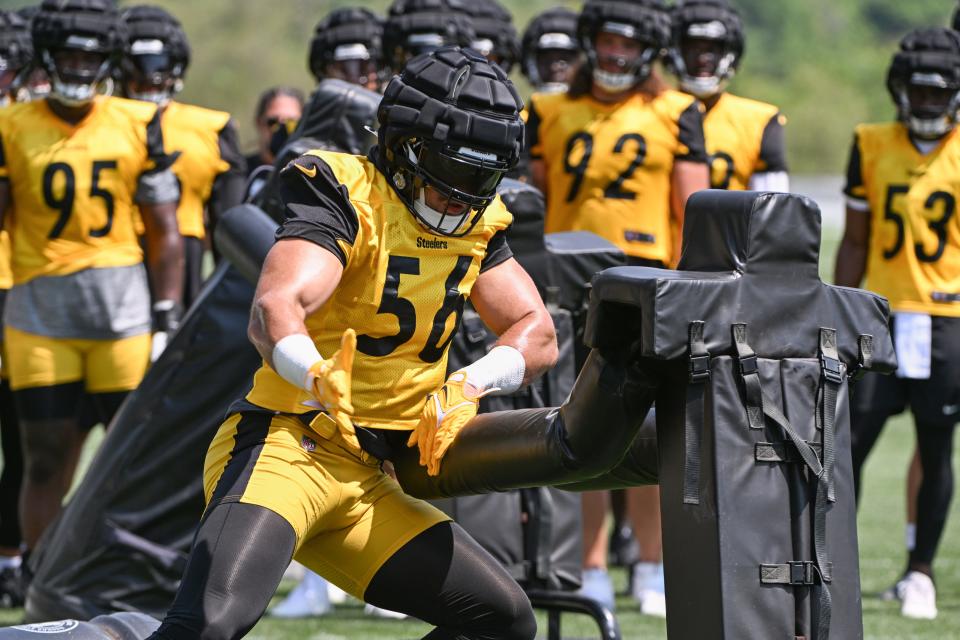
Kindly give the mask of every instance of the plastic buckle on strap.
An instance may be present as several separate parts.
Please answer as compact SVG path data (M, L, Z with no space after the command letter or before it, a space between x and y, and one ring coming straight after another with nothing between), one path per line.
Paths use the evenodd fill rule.
M739 358L739 365L740 371L743 376L754 374L758 372L757 355L750 355Z
M827 356L821 353L820 358L821 367L824 377L830 381L838 384L842 382L842 370L840 361L835 358Z
M790 571L790 584L795 585L805 585L810 586L815 584L815 579L816 573L813 561L792 561L788 563Z
M702 382L710 378L710 356L706 355L702 356L691 356L688 362L689 382Z

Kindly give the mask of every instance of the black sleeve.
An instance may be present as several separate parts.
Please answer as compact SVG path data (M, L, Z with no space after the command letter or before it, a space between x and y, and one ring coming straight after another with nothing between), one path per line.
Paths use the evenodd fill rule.
M6 162L4 146L2 140L2 136L0 136L0 169L5 169L7 164Z
M541 120L539 115L536 110L534 102L531 100L528 110L528 115L524 130L525 130L524 147L527 152L532 159L539 159L541 154L532 152L534 147L539 141L539 128Z
M283 203L285 219L277 230L276 238L302 238L315 243L332 252L345 266L348 259L337 240L342 240L351 246L354 242L359 228L358 216L351 202L347 188L339 182L327 164L315 156L305 155L297 158L286 166L280 173L280 196Z
M681 114L678 120L679 129L678 136L679 141L684 148L675 157L675 159L691 162L707 163L708 159L705 142L703 127L703 116L700 103L694 100Z
M855 133L852 143L849 156L846 175L846 184L843 190L844 194L852 198L865 199L863 180L861 166L861 160L858 137Z
M158 108L146 127L146 142L148 158L154 162L154 168L150 170L150 173L163 171L170 168L179 156L180 152L175 152L171 154L166 154L164 148L163 136L161 122L162 112Z
M785 148L785 141L782 115L778 112L768 122L763 132L761 140L758 171L765 172L788 172Z
M220 156L228 165L228 169L216 177L211 192L211 196L208 206L211 219L216 220L224 212L243 201L246 182L246 160L240 152L237 131L231 118L218 134L218 143Z
M480 273L499 265L513 257L513 253L507 242L506 235L506 230L501 230L494 234L494 235L487 244L486 253L480 265Z

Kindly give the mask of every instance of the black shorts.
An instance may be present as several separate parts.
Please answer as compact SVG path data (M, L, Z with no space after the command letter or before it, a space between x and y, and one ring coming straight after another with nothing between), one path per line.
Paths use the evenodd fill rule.
M909 407L918 421L933 424L951 425L960 422L960 318L933 316L931 324L931 378L923 380L900 378L894 374L884 375L868 373L852 387L851 413L880 413L889 416L901 413Z

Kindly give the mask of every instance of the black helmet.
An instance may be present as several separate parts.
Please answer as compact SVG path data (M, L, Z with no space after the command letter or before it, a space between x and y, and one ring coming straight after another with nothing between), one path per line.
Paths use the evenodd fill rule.
M519 57L520 44L517 32L512 22L512 14L495 0L471 0L467 6L472 20L475 33L475 38L470 46L501 66L508 74Z
M420 54L432 51L442 46L453 45L467 47L475 40L475 33L471 17L466 9L466 3L470 0L394 0L389 9L384 28L384 53L387 63L398 74L410 58Z
M28 22L15 12L11 11L0 11L0 105L12 99L18 99L18 95L29 72L33 56L33 52Z
M165 10L157 6L141 5L126 9L122 14L126 38L120 72L123 93L129 98L148 101L163 105L182 89L183 78L190 62L190 48L184 31L179 21Z
M709 98L723 91L736 72L744 49L743 25L739 13L725 0L680 0L672 11L672 41L669 58L670 64L677 76L681 90L702 99ZM689 50L691 41L706 40L715 42L715 50L706 55L696 53ZM705 68L692 68L701 63ZM688 55L702 60L691 60Z
M571 61L579 54L580 48L577 41L577 14L568 8L556 7L534 17L528 25L523 35L521 51L521 72L538 91L557 92L566 90L568 83L553 82L540 70L539 63L541 54L552 51L566 52Z
M894 56L888 72L887 87L898 109L898 117L916 137L927 139L937 139L949 132L956 124L957 110L960 105L960 33L947 28L923 28L912 31L901 40L899 50ZM910 95L912 89L917 91L921 88L931 94L940 94L919 104Z
M502 69L474 51L457 47L444 47L412 59L400 75L394 77L388 85L378 110L378 162L395 190L416 218L434 233L458 237L468 234L496 195L496 189L502 178L518 162L523 142L522 100ZM445 201L444 210L438 210L427 205L424 187L428 187Z
M954 10L951 21L951 25L954 30L960 31L960 2Z
M577 32L581 47L585 52L593 80L598 86L611 92L620 92L635 86L647 78L656 59L660 57L669 45L670 37L670 17L665 4L660 0L586 0L578 19ZM607 72L600 67L595 45L596 36L602 32L608 32L633 39L645 45L642 53L634 60L616 60L623 72Z
M365 8L341 8L331 12L316 25L315 33L311 41L308 62L309 69L318 82L328 77L336 77L358 85L368 87L374 85L378 88L381 82L385 67L383 51L383 19Z
M61 103L72 106L87 104L96 96L102 84L109 81L112 68L121 53L124 39L123 29L115 3L111 0L44 0L31 23L32 39L37 62L47 73L51 81L51 94ZM74 63L61 68L62 62L56 59L65 52L75 53Z

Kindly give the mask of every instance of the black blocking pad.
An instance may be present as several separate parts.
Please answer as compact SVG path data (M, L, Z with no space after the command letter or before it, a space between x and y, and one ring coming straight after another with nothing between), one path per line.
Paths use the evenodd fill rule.
M825 284L819 279L818 270L821 218L818 206L808 198L794 194L709 190L695 193L687 204L682 252L677 271L638 267L616 267L595 276L585 339L588 346L607 349L633 347L640 357L665 360L685 357L688 347L687 327L691 321L704 320L706 346L711 355L735 354L729 327L736 322L748 324L752 349L768 358L807 357L817 353L820 327L836 329L840 359L852 367L859 359L858 337L863 334L874 336L872 370L888 373L896 368L896 359L888 328L889 308L886 299L870 292Z

